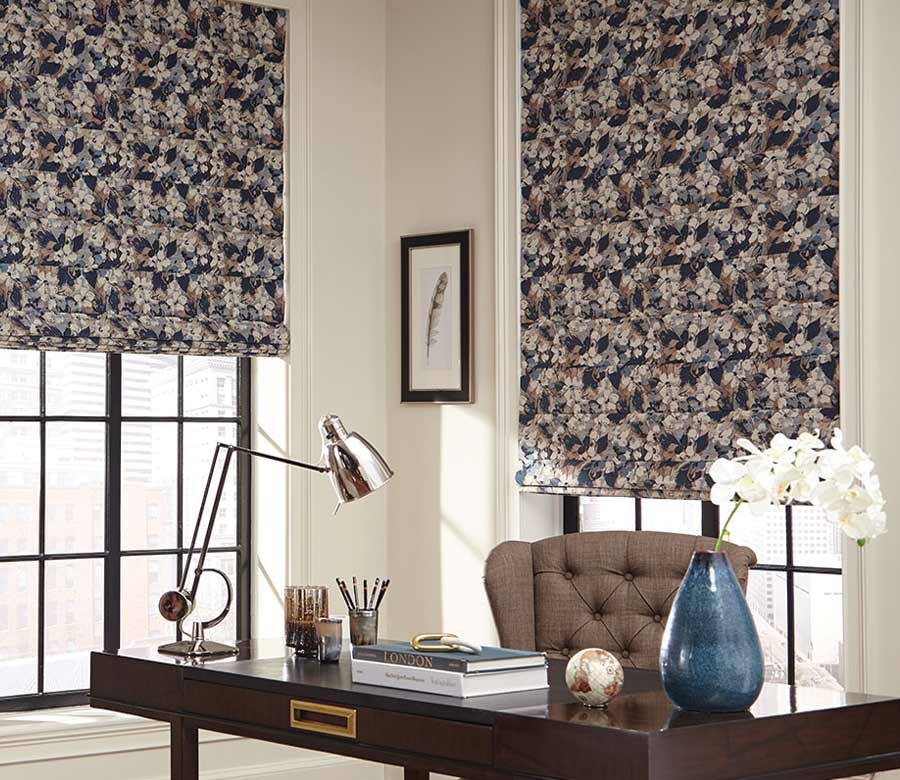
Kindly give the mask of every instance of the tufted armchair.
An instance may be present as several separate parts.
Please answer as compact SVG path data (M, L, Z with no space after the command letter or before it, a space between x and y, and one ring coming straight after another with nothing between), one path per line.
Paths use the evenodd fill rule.
M515 541L502 543L491 552L486 563L485 585L502 646L518 649L539 649L559 658L586 647L600 647L614 652L624 665L656 669L664 626L675 595L695 550L713 549L716 539L678 534L643 531L610 531L568 534L531 543ZM742 587L746 592L748 569L757 562L752 549L728 543L723 547Z

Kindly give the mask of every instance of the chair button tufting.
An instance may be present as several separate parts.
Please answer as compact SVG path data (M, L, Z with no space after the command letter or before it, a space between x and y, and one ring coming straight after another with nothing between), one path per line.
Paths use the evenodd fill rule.
M629 572L624 574L624 579L627 581L633 581L634 577L635 576L631 573Z
M570 655L571 650L567 647L563 647L565 648L562 648L561 653L566 656Z
M663 622L662 621L662 615L656 613L653 617L654 622L659 623Z
M596 611L593 615L593 619L596 621L600 621L601 619L601 613Z
M570 571L566 571L564 575L567 580L569 580L573 579L574 574Z
M631 653L627 650L623 650L621 653L622 658L626 659L629 658L630 654Z

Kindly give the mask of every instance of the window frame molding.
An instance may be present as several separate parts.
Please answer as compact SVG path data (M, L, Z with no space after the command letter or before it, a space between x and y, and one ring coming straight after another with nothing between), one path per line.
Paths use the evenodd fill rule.
M228 417L184 415L184 356L178 356L177 406L176 415L122 415L122 354L108 353L105 367L105 415L46 415L46 351L39 351L39 407L37 415L0 415L0 423L35 423L39 425L39 496L37 553L0 555L0 564L37 563L37 692L0 697L0 712L16 712L88 704L88 690L44 691L46 593L46 562L72 560L103 561L103 642L105 651L119 650L121 635L121 564L123 557L176 556L177 576L181 576L184 557L188 550L184 536L193 527L194 517L184 518L184 424L226 424L236 426L236 444L249 448L251 444L252 420L251 367L249 357L236 357L236 414ZM103 424L105 429L104 538L103 549L87 552L46 552L47 503L46 498L46 425L55 422ZM177 423L177 538L175 547L122 550L121 521L122 423ZM236 632L238 640L251 637L252 479L250 458L237 458L236 470L237 536L234 544L211 547L210 552L235 554Z

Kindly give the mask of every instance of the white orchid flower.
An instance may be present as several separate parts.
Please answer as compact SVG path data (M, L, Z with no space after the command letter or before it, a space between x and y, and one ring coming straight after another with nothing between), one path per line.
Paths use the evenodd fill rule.
M841 431L836 429L831 440L831 447L826 447L817 433L801 432L795 440L781 433L774 435L767 449L761 449L746 438L737 439L736 445L749 454L730 459L718 458L709 469L713 484L709 499L718 506L731 506L731 511L722 529L716 548L720 548L729 523L741 505L747 503L754 515L761 515L771 506L797 502L810 503L823 509L827 517L860 545L884 532L886 528L884 501L872 459L858 446L844 448Z

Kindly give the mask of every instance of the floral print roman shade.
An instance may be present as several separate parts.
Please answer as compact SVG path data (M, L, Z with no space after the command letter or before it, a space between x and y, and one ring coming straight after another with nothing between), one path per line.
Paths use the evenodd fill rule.
M286 353L289 343L285 320L283 215L283 127L285 12L221 0L3 0L0 4L0 347L257 355Z
M738 436L764 442L777 432L821 429L826 436L838 420L838 0L522 0L522 196L520 484L526 489L580 494L707 498L707 466L715 457L731 455Z

